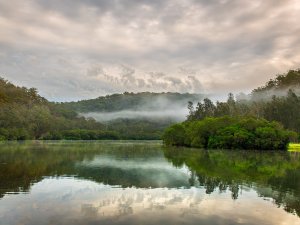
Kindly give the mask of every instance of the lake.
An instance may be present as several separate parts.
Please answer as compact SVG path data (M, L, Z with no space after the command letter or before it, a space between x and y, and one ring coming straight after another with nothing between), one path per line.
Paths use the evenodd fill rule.
M219 150L204 150L161 146L161 142L151 141L97 141L93 142L75 141L30 141L26 142L8 142L0 143L0 225L41 225L122 224L256 224L278 224L287 225L300 224L300 154L296 152L223 151Z

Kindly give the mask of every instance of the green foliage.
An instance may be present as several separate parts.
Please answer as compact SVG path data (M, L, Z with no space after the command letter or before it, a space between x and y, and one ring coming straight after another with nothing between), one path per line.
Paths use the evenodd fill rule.
M300 152L300 144L292 143L290 143L288 149L290 151Z
M279 97L273 96L272 100L270 101L265 102L263 108L263 117L269 120L275 120L280 122L287 128L291 129L300 133L300 97L295 94L292 90L289 90L286 97Z
M63 140L61 139L68 140L104 140L108 139L111 140L115 140L119 139L119 135L115 132L111 131L89 130L79 129L75 129L73 130L57 131L51 132L41 138L44 140Z
M175 145L180 146L184 145L185 141L186 132L185 128L183 124L175 124L166 129L166 130L163 135L163 139L165 144L170 145Z
M139 140L160 140L163 133L164 129L172 124L172 120L162 119L153 120L147 119L119 119L108 122L106 125L108 130L116 131L119 135L120 139Z
M163 140L166 145L174 145L187 146L212 149L248 149L271 150L286 150L290 139L294 138L296 134L293 132L286 130L277 122L269 122L264 119L257 119L250 117L239 117L235 118L227 116L214 118L208 117L199 121L191 121L180 124L176 124L166 129L166 130L163 136Z
M295 88L300 87L300 69L296 70L291 70L287 73L286 74L278 75L275 79L271 79L271 80L267 82L265 86L254 89L252 93L255 95L260 93L272 90L282 90L291 88Z
M257 118L264 118L270 121L275 121L279 122L286 128L300 133L300 96L297 96L293 90L289 90L285 96L274 96L270 99L266 100L265 99L255 100L251 100L235 101L232 95L230 93L227 102L218 102L214 105L209 99L205 99L203 103L199 102L195 110L190 110L188 117L188 121L201 120L207 117L211 117L234 116L249 116ZM193 107L190 103L189 109L193 109Z
M38 95L37 90L33 88L28 89L24 87L18 87L7 81L2 78L0 78L0 104L3 103L11 103L13 102L19 104L33 105L34 104L41 104L46 102L48 101L44 98Z
M69 139L70 137L78 139L89 139L94 135L89 135L92 133L96 133L95 138L100 139L108 138L116 139L118 135L113 132L104 131L104 126L92 119L86 119L79 117L77 113L69 109L63 105L49 102L45 99L38 95L36 89L32 88L28 89L23 87L18 87L1 78L0 81L0 140L15 140L38 139ZM72 132L77 129L80 130L80 135L77 135L78 131L74 132L73 135L69 135L68 131ZM82 134L84 133L89 133L86 135Z

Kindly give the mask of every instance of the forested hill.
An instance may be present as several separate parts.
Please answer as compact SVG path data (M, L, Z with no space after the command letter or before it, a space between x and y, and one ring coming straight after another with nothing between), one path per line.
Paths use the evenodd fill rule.
M298 70L291 70L284 74L276 75L278 76L274 79L270 79L264 86L256 88L252 92L253 95L264 94L268 93L268 92L273 95L284 94L285 94L288 89L293 89L295 92L300 93L300 69L296 69Z
M23 105L42 104L47 102L47 100L37 94L37 90L34 88L32 88L18 87L7 81L2 78L0 78L0 105L6 104L10 104L14 103Z
M132 93L126 92L122 94L116 94L99 97L95 99L83 100L76 102L62 103L68 108L74 110L78 112L112 112L128 110L136 111L147 110L151 111L156 110L164 110L176 107L177 108L186 108L188 101L196 102L204 98L204 95L199 94L179 93L173 93L169 92L165 93L154 93L150 92Z
M49 102L38 94L36 89L32 88L18 87L7 81L1 78L0 79L0 140L15 140L38 139L82 139L81 135L85 134L85 138L100 139L117 138L117 134L105 131L103 125L92 119L86 119L78 116L76 112L66 108L62 105Z

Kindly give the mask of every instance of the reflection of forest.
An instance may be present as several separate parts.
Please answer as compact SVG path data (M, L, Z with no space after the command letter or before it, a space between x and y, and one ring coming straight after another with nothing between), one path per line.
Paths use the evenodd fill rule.
M165 156L174 166L179 167L186 165L191 171L192 175L190 181L191 185L197 182L206 189L206 193L211 193L217 189L221 192L228 190L231 191L233 199L237 199L241 188L244 187L250 187L256 190L259 196L272 198L277 205L283 207L287 212L296 213L300 216L300 153L274 152L244 151L225 151L213 150L209 151L180 148L165 148L164 151Z
M272 198L277 205L283 207L286 211L300 215L300 153L241 151L207 151L179 148L166 148L162 149L160 143L150 142L34 142L14 143L0 143L0 197L3 197L6 192L13 192L28 191L32 184L41 180L46 176L76 176L77 178L90 180L106 184L124 187L151 188L165 187L172 188L198 186L204 187L208 195L217 189L221 192L229 190L232 194L232 199L237 199L241 190L246 187L250 187L256 190L259 196ZM165 158L173 164L166 162ZM179 168L183 167L183 169L177 169L172 166ZM190 172L185 169L187 166Z
M178 170L174 174L174 169L164 158L160 147L159 142L76 142L26 142L22 143L15 143L1 144L0 149L0 194L1 198L6 192L13 192L28 191L32 183L35 183L41 180L46 176L75 176L79 178L91 180L100 183L125 187L130 187L134 186L139 188L174 187L189 187L188 179L189 174Z

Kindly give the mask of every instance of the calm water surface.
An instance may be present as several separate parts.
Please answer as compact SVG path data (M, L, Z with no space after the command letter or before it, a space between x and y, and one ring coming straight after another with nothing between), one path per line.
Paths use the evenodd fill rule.
M109 224L254 224L284 224L289 225L300 224L300 153L277 152L198 150L200 149L170 148L163 147L160 142L115 142L106 141L102 142L29 142L19 143L13 142L0 144L0 225L27 225L62 224L66 225Z

